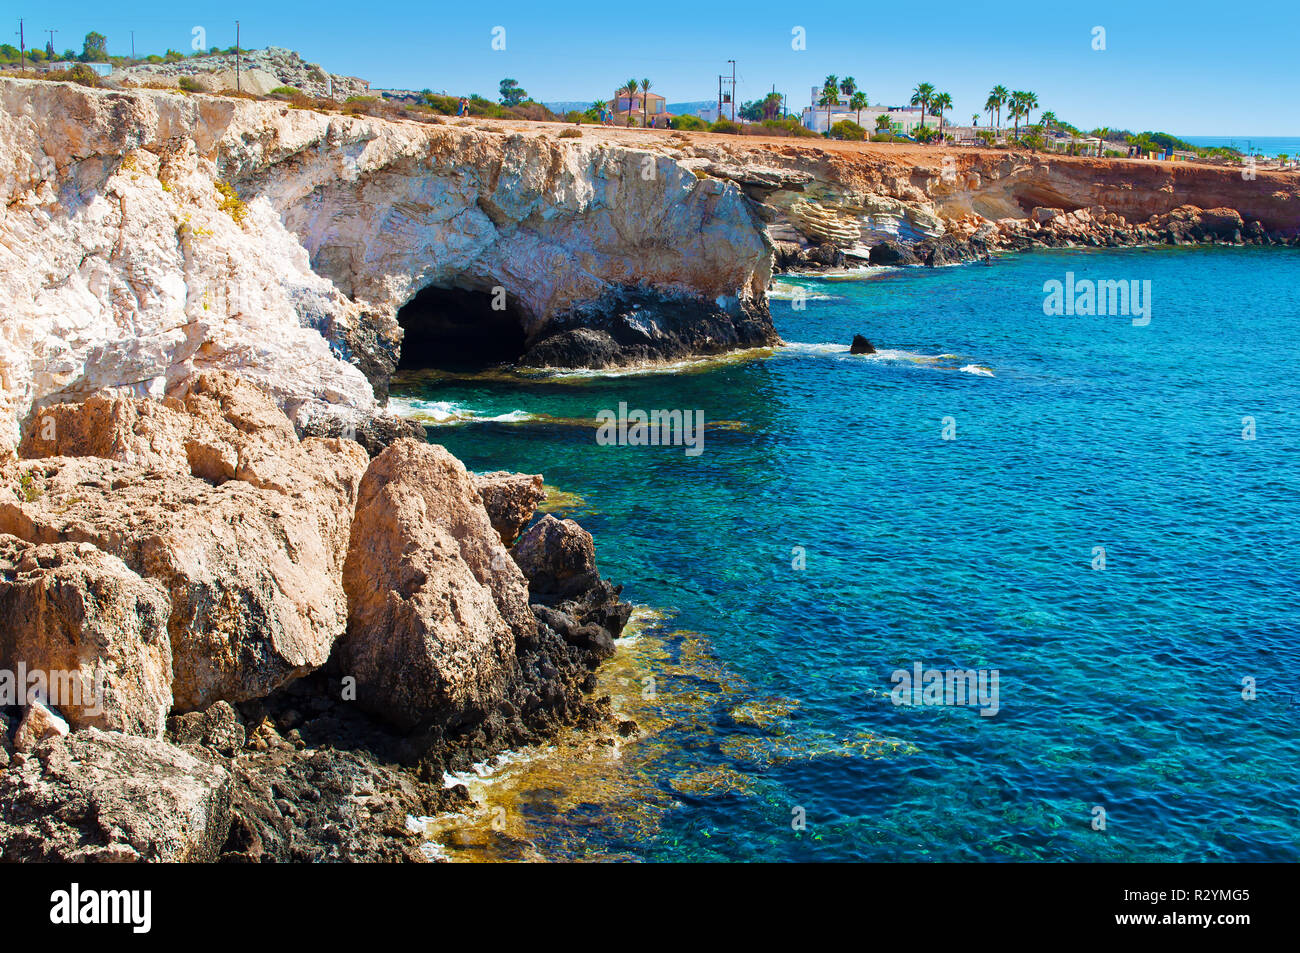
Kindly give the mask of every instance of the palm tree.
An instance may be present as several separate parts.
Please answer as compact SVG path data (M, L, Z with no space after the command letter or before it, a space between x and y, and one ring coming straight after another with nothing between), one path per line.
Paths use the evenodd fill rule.
M627 125L632 126L632 113L638 88L638 81L634 78L626 81L623 88L619 92L628 94L628 114Z
M642 94L643 128L648 125L648 97L647 95L652 85L651 81L647 78L643 78L640 83Z
M838 92L839 84L838 77L833 74L827 76L823 84L821 96L817 105L824 105L827 109L827 124L829 133L831 106L838 104Z
M998 109L1000 105L998 98L994 93L990 93L985 103L984 110L988 112L990 117L990 131L993 136L996 136L996 128L994 124L994 111Z
M1097 156L1098 158L1102 157L1103 149L1106 139L1110 132L1109 127L1104 127L1096 130L1096 134L1099 140L1097 151Z
M938 111L940 140L942 141L944 121L944 113L946 109L952 108L952 100L949 93L943 92L934 95L931 101L931 108Z
M866 108L869 104L867 95L863 92L859 91L855 91L851 96L849 103L850 108L855 110L857 123L860 125L860 114L862 109Z
M934 88L932 84L923 82L919 84L914 90L910 102L911 105L919 105L921 108L920 129L924 129L924 122L928 108L934 95Z
M1024 104L1025 93L1021 91L1013 91L1010 96L1009 103L1009 112L1014 121L1013 137L1013 141L1018 139L1018 132L1019 120L1021 116L1027 114Z
M996 129L1001 127L1001 110L1003 106L1007 104L1010 95L1006 87L1002 85L997 85L990 91L989 101L994 103L997 111L997 120L995 128L995 137L996 135Z
M851 100L857 89L856 81L853 77L849 76L841 80L837 87L843 94L845 98Z
M1053 111L1046 111L1040 116L1040 121L1049 134L1054 130L1057 123L1057 119Z
M1027 125L1029 121L1029 115L1032 110L1038 108L1039 104L1035 93L1031 91L1021 92L1021 102Z

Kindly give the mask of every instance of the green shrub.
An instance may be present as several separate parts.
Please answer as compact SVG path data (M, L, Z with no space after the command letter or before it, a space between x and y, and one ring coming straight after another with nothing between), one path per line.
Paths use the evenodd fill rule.
M292 86L281 86L273 89L268 93L268 96L275 97L280 97L293 98L302 94L300 89Z
M742 130L740 124L727 119L720 119L707 126L710 132L734 135L741 134Z
M671 118L670 122L670 127L675 130L694 131L705 130L709 128L708 124L698 117L690 115L682 115Z
M581 130L574 128L566 128L560 132L558 138L564 139L567 138L581 138L582 134Z
M842 120L833 124L830 129L830 135L831 139L862 141L866 138L866 130L855 122L848 120Z
M205 87L201 84L192 76L181 76L178 81L178 88L187 92L201 92L205 91Z

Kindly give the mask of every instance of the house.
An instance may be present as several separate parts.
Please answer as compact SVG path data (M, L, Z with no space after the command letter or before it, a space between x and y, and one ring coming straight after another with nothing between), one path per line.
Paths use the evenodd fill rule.
M673 116L666 110L666 97L650 92L638 92L634 95L630 95L625 91L619 91L617 98L607 103L607 107L613 111L615 124L626 124L630 113L634 122L639 124L643 115L651 122L658 120L660 125Z

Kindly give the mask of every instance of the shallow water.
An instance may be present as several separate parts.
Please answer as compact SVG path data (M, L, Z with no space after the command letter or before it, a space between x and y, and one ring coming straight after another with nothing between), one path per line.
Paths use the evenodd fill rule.
M540 769L506 768L499 789L511 820L497 855L685 860L1295 860L1300 854L1300 467L1300 374L1300 252L1270 249L1043 251L960 268L894 270L860 281L781 280L810 292L801 311L789 291L771 305L780 334L795 347L658 373L525 379L495 372L469 379L407 374L394 387L408 413L435 402L446 419L429 432L473 468L535 471L574 498L557 502L596 535L600 567L634 602L657 610L606 683L652 734L611 754L561 746ZM708 423L700 456L678 447L597 446L595 417L623 402L640 409L700 409ZM1128 317L1044 317L1042 282L1078 278L1151 280L1151 324L1136 328ZM998 670L998 713L987 718L973 705L894 705L892 672L913 667ZM854 332L866 334L882 352L867 358L846 353ZM459 839L490 857L492 834ZM1254 677L1257 697L1243 700L1242 678ZM1256 440L1243 440L1243 417L1254 417Z

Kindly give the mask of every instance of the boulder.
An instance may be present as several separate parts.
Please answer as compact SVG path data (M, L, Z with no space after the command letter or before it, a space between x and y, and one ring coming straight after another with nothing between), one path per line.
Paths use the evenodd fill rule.
M514 559L528 579L530 590L535 596L562 598L576 596L589 589L598 581L593 536L571 519L560 520L548 514L535 524L517 543L512 553Z
M459 460L439 446L407 439L396 441L372 461L361 482L343 580L349 607L348 633L339 646L336 663L340 675L355 677L358 703L403 729L433 724L449 727L478 719L501 703L517 673L516 640L533 638L537 623L528 608L528 586L522 573L508 555L490 521L474 482Z
M28 705L14 736L13 743L15 750L19 752L30 752L42 742L54 738L66 736L70 730L67 721L53 712L37 699Z
M109 555L89 543L32 544L4 534L0 538L0 619L9 620L0 630L0 669L44 673L50 699L74 727L89 726L159 737L172 704L172 652L167 627L171 605L161 585L141 577L116 556Z
M193 476L147 472L109 459L60 457L19 463L16 493L0 494L0 530L31 543L84 542L117 557L136 574L159 583L170 601L168 628L171 642L174 704L180 711L204 707L219 699L238 701L259 697L323 664L346 624L347 611L339 573L347 542L348 516L365 455L356 444L309 447L284 474L267 464L260 475L264 486L233 480L217 487Z
M171 640L173 705L180 711L203 708L220 699L236 702L261 696L323 664L346 627L347 609L341 578L358 486L369 458L355 441L312 437L299 441L293 425L267 392L227 372L203 372L183 381L162 401L113 396L45 408L31 421L23 447L30 460L10 465L3 479L12 492L0 494L0 530L33 544L86 543L121 560L130 572L158 584L170 603L166 626Z
M850 347L850 354L871 354L876 352L876 350L869 340L859 334L855 334Z
M0 858L6 861L82 862L98 861L200 862L215 859L226 838L230 823L231 783L228 772L160 740L91 728L39 744L27 760L0 773Z
M502 471L472 475L473 482L479 492L492 524L506 546L512 545L532 518L538 504L545 500L546 494L542 476L537 474L521 474Z

